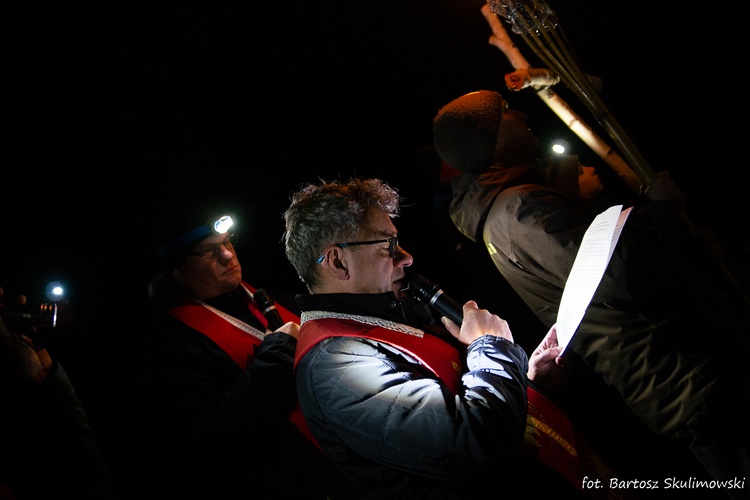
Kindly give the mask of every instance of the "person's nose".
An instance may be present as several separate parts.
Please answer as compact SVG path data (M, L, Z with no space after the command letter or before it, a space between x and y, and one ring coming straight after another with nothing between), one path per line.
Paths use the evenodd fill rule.
M225 261L232 260L230 259L234 256L234 252L233 247L228 246L224 245L219 245L219 256L220 260Z
M394 258L394 262L397 267L410 267L413 263L413 258L411 254L404 250L401 246L397 246L397 252Z

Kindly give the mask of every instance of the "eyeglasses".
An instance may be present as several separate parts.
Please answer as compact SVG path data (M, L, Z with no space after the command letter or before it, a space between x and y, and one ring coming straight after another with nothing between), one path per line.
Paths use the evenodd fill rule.
M341 248L349 246L363 245L367 245L381 243L389 243L388 251L389 253L389 257L393 259L396 256L398 243L398 236L394 236L387 239L374 240L354 242L332 244ZM322 263L325 257L325 253L317 259L316 263L318 264Z
M219 243L206 245L186 254L196 256L204 260L210 260L216 258L219 254L221 247L231 250L237 245L237 238L236 234L229 234L229 236Z

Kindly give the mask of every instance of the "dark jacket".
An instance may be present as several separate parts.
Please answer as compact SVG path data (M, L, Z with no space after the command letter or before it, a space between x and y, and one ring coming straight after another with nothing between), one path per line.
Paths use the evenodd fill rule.
M113 500L117 498L107 467L101 455L95 434L90 427L87 415L83 408L63 366L55 361L51 370L41 385L7 384L8 380L0 380L0 493L0 499L11 498L15 500L27 500L59 498L74 498L82 500ZM4 484L12 490L11 496L5 497Z
M526 421L526 384L527 358L520 346L494 336L482 337L460 352L466 363L462 377L463 386L455 396L445 384L408 352L387 343L366 338L366 331L376 325L392 331L415 330L408 327L427 317L390 293L378 294L318 294L296 297L302 312L301 340L305 335L307 322L314 323L314 317L333 315L341 323L354 326L364 336L328 338L316 344L300 361L297 370L299 400L307 421L326 453L358 490L360 498L475 498L492 492L513 498L532 497L533 486L519 478L531 470L518 453ZM438 334L441 329L426 324L425 335Z
M296 390L292 367L296 338L281 332L267 334L254 353L254 362L243 371L220 347L205 335L189 327L168 314L161 313L149 343L147 388L156 439L161 445L161 454L156 456L155 465L162 476L172 474L172 483L164 485L169 498L239 498L261 495L261 484L272 485L273 495L286 494L301 498L325 498L309 480L300 479L294 463L310 453L311 460L320 460L320 455L287 420L296 402ZM207 302L212 306L262 331L264 327L249 311L239 290Z
M693 436L697 429L715 426L733 406L740 407L740 394L733 394L736 381L731 361L732 350L746 344L749 331L746 318L729 308L726 295L717 281L715 270L706 269L711 260L685 228L681 212L669 203L639 200L626 223L610 263L570 346L610 386L615 388L629 408L657 434L672 437ZM466 174L453 181L454 198L449 212L457 228L471 240L483 243L498 270L543 323L550 326L555 322L563 289L585 232L597 214L607 208L563 195L540 185L520 182L512 169L494 167L484 174Z

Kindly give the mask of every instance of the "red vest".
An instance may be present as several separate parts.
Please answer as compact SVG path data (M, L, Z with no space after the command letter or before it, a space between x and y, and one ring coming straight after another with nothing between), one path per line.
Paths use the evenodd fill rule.
M553 468L568 479L575 487L582 489L585 475L590 480L600 479L602 484L608 484L606 478L614 477L605 462L598 456L585 438L559 408L545 396L529 386L527 390L528 406L526 429L521 451ZM386 343L408 353L436 375L456 395L461 389L461 378L463 362L457 349L447 342L432 335L418 336L365 324L352 319L325 318L308 321L301 327L295 358L295 369L303 356L318 342L331 337L355 337L366 338ZM592 489L587 489L585 493L594 498L607 495Z
M241 369L245 370L248 365L252 365L254 348L262 342L265 332L260 332L254 328L199 301L188 297L183 297L180 302L167 312L183 323L207 336L223 349ZM253 300L251 295L256 289L242 281L241 285L246 291L245 300L249 310L263 325L267 327L268 322ZM299 317L277 304L276 307L285 322L299 322Z
M326 338L335 337L362 337L387 343L407 353L416 358L456 393L460 386L460 378L463 364L457 350L450 344L432 335L418 336L369 325L352 320L329 318L325 318L306 322L301 328L295 355L295 368L303 356L316 344Z
M265 332L261 332L240 321L197 300L185 297L175 306L170 309L169 313L181 322L207 336L226 352L243 371L253 363L254 348L262 342ZM246 292L245 300L251 313L260 320L263 325L267 326L268 322L251 297L255 289L243 281L242 285ZM319 447L306 425L297 405L289 417L290 422L294 424L309 440ZM299 323L299 317L277 303L276 308L285 322L292 322Z

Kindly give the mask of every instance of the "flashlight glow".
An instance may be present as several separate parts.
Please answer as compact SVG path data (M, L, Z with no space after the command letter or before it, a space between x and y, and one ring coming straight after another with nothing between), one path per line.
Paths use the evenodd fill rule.
M234 224L233 219L228 215L224 215L214 222L213 225L214 230L219 234L223 234L227 232Z
M61 300L64 294L64 289L61 283L56 281L54 281L47 284L45 288L45 294L48 300L55 302Z

